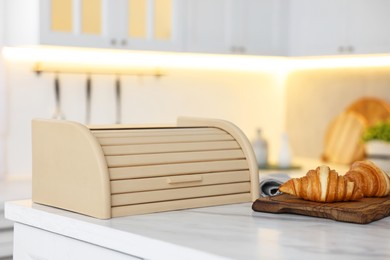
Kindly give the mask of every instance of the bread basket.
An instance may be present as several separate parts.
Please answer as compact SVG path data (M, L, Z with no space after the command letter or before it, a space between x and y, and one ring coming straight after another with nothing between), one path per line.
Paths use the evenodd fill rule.
M75 122L60 120L45 120L37 119L32 121L33 176L32 198L33 202L56 207L101 219L138 214L253 201L259 197L259 187L258 169L252 148L248 140L241 130L232 123L222 120L183 117L178 119L176 125L144 126L120 125L87 126Z

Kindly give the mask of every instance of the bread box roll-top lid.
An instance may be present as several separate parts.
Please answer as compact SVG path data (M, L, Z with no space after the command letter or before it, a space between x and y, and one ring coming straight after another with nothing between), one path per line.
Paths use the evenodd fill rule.
M33 202L48 205L102 219L114 217L199 207L255 201L259 196L259 183L257 163L250 143L245 135L237 126L225 120L179 117L176 125L156 125L150 126L116 125L88 126L75 122L60 120L46 120L36 119L32 121L33 176L32 198Z

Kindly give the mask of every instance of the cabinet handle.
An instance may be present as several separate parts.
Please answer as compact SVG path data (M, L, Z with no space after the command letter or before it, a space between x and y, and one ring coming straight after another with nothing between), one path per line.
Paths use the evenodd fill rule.
M180 183L193 182L197 182L202 181L202 177L200 176L193 176L189 175L187 176L174 176L170 177L167 179L167 183L172 184Z
M354 51L354 47L352 46L348 46L348 48L347 48L349 53L353 53Z
M344 46L339 46L338 51L340 53L344 53L345 49L344 50Z
M117 42L116 39L111 39L111 43L110 41L111 45L114 45L115 46Z
M122 39L121 44L122 46L126 46L127 44L127 40L126 39Z

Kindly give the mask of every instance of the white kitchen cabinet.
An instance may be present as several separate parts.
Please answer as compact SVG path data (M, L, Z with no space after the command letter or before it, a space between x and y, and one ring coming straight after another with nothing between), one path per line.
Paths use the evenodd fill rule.
M197 52L222 53L227 53L229 48L227 21L229 16L228 13L228 6L226 0L201 1L197 0L188 0L186 8L187 19L186 42L186 51Z
M14 239L14 254L13 259L17 260L30 259L55 259L59 260L76 259L121 259L125 260L134 259L143 259L141 258L125 254L86 242L49 232L23 224L15 223L14 230L15 234Z
M12 258L13 238L13 222L5 219L4 216L4 210L3 205L0 205L0 259L7 258Z
M248 0L244 1L240 0L233 0L232 10L234 14L233 19L229 19L231 31L232 53L237 52L245 54L262 55L268 55L279 56L285 54L285 34L286 30L283 19L286 11L286 5L278 0Z
M0 259L12 259L13 251L13 223L10 221L8 221L10 226L0 230ZM0 221L1 222L3 222L4 217L2 214Z
M186 9L187 15L186 46L186 51L195 52L235 54L276 55L282 55L284 50L282 36L283 29L282 18L284 11L284 6L281 1L269 0L248 0L244 1L236 0L220 0L206 1L188 0Z
M103 2L99 0L94 1L74 0L32 0L28 1L18 0L7 0L5 5L6 11L6 22L5 35L6 45L14 46L27 45L53 45L72 46L95 47L107 47L110 39L108 28L104 26L104 22L107 18L107 14L105 10L102 6ZM90 13L87 17L82 16L85 13Z
M289 36L290 40L289 47L289 56L296 56L326 55L349 54L359 54L386 53L390 52L390 31L386 30L386 25L390 23L390 16L387 14L390 9L390 1L386 0L378 0L374 1L366 0L319 0L315 1L307 0L291 0L289 10Z
M182 6L183 4L181 0L116 0L114 4L112 1L107 0L110 4L107 5L108 15L108 28L110 28L110 43L111 47L117 46L123 48L143 50L178 51L182 51Z
M390 1L386 0L377 0L373 1L367 0L349 0L348 2L350 6L349 11L351 15L348 16L347 27L348 31L347 32L349 43L353 48L353 52L358 53L390 53L390 32L387 27L390 23L389 9L390 11Z
M107 4L102 0L40 0L39 5L40 19L39 23L40 33L38 43L42 44L53 45L78 46L87 47L108 47L110 42L110 36L112 35L111 28L107 26L107 22L110 17L104 5Z
M8 181L0 180L0 259L12 259L13 251L13 234L14 236L13 228L14 222L4 218L4 203L10 200L30 198L31 196L31 179L27 179L25 180L18 180Z
M29 1L17 0L7 0L6 5L6 19L7 23L6 34L7 45L54 45L88 47L105 48L139 49L144 50L168 50L181 51L182 43L180 21L179 23L181 0L118 0L114 1L106 0L33 0Z

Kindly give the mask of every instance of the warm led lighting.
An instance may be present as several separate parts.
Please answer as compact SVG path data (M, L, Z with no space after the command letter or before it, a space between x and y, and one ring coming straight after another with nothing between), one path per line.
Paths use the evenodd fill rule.
M156 52L110 50L74 48L48 47L27 47L23 48L17 47L4 47L3 54L6 59L46 63L57 63L86 65L109 66L121 67L119 66L154 68L159 67L165 69L169 68L178 69L200 69L223 70L246 71L274 71L281 67L281 60L285 60L285 58L269 57L245 56L181 53Z
M141 69L144 68L183 69L220 70L257 72L267 72L274 73L283 80L288 73L298 70L316 69L368 67L377 67L390 66L390 55L367 55L320 57L299 58L285 57L273 57L242 55L200 54L188 53L140 51L82 48L56 47L42 46L40 47L4 47L2 52L5 58L9 60L37 62L44 63L52 63L68 65L76 64L80 66L105 66L133 68Z
M390 66L390 55L355 55L353 56L339 56L321 57L299 58L289 59L288 67L289 71L296 70L316 69L345 68L352 68L379 67L383 67Z

